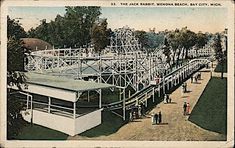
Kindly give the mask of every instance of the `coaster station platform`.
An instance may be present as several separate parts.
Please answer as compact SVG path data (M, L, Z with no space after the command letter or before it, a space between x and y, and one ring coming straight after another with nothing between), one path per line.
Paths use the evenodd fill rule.
M25 108L22 112L23 117L26 121L44 126L53 129L60 131L73 136L77 134L81 133L98 125L101 124L102 101L101 93L103 89L108 89L116 86L107 84L78 80L75 81L71 79L64 77L58 77L47 75L32 73L26 73L28 80L26 87L23 87L19 92L17 87L12 87L12 95L14 95L25 102ZM85 92L89 92L90 91L96 91L99 93L98 102L98 106L95 108L82 108L76 107L79 103L80 96ZM89 94L87 99L89 102Z

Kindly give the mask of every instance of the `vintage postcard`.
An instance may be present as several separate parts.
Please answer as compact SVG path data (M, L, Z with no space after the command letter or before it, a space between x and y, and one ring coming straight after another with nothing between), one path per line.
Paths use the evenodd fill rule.
M18 1L1 1L1 106L0 147L7 147L147 147L234 147L234 5L233 1L139 1L135 0L121 1L100 1L96 0L78 1L65 1L61 0L53 1L38 0Z

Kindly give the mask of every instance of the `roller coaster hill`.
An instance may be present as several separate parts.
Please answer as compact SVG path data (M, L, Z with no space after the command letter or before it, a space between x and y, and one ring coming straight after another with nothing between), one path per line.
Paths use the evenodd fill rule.
M161 47L156 49L152 52L148 52L142 48L134 34L134 30L127 27L114 29L114 33L110 40L110 45L99 54L95 53L92 47L72 49L71 48L61 49L50 49L34 51L27 55L25 61L25 67L28 87L20 91L20 95L27 95L25 110L23 114L25 120L57 130L61 131L70 135L78 134L98 125L101 124L101 110L111 111L126 120L131 110L138 108L142 106L148 107L161 101L163 96L175 89L195 73L202 68L209 65L214 59L214 52L211 40L201 49L192 48L187 52L191 60L185 60L185 50L177 50L175 55L173 49L170 49L170 63L166 62L167 57L165 56ZM114 94L105 99L115 100L105 102L103 89L107 89ZM173 59L178 59L184 61L177 65L173 65ZM117 100L112 98L117 92ZM38 98L37 100L37 95L47 96ZM64 123L69 126L63 126Z
M120 98L118 101L108 104L103 104L102 107L111 111L123 109L123 119L125 119L125 110L128 110L143 103L147 105L147 102L151 97L153 102L156 101L156 93L159 98L174 87L187 79L191 75L212 61L213 59L214 52L211 46L210 42L201 49L197 49L193 48L188 51L188 56L192 59L170 68L169 64L173 64L173 62L169 63L166 62L166 58L161 48L157 49L150 53L147 52L142 48L134 34L134 30L127 27L124 27L114 30L114 35L110 40L110 46L103 50L101 54L94 53L94 49L92 47L86 48L70 49L55 49L36 51L27 56L25 69L29 72L34 72L43 74L73 78L74 80L93 81L97 83L104 83L113 85L120 90ZM179 59L183 61L185 53L181 52L180 54L175 54L177 60L177 55L179 55ZM132 95L126 91L127 88L131 88ZM173 60L173 52L171 48L171 54L170 56L172 62ZM178 49L177 53L181 51ZM115 89L109 88L113 91Z

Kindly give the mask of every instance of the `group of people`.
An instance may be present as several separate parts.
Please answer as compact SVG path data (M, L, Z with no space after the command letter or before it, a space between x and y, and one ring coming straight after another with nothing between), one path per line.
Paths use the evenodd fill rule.
M129 113L129 120L132 121L134 120L132 119L142 118L140 117L145 116L146 112L146 108L142 102L141 104L135 107L133 107Z
M191 83L193 83L195 79L195 83L196 82L201 79L201 72L196 73L194 76L191 76Z
M170 99L169 94L165 94L164 99L164 104L171 103L171 97Z
M185 116L190 114L190 104L185 102L184 101L183 110L183 115Z
M156 113L157 114L153 113L152 118L152 124L161 124L162 122L162 115L160 110L158 114Z

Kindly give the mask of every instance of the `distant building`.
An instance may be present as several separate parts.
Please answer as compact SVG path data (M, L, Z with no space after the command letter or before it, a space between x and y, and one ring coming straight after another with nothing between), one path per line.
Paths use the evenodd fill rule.
M28 49L32 52L34 51L41 50L51 49L53 48L52 45L47 42L44 41L40 39L34 38L22 38L22 39L24 43L24 47Z

